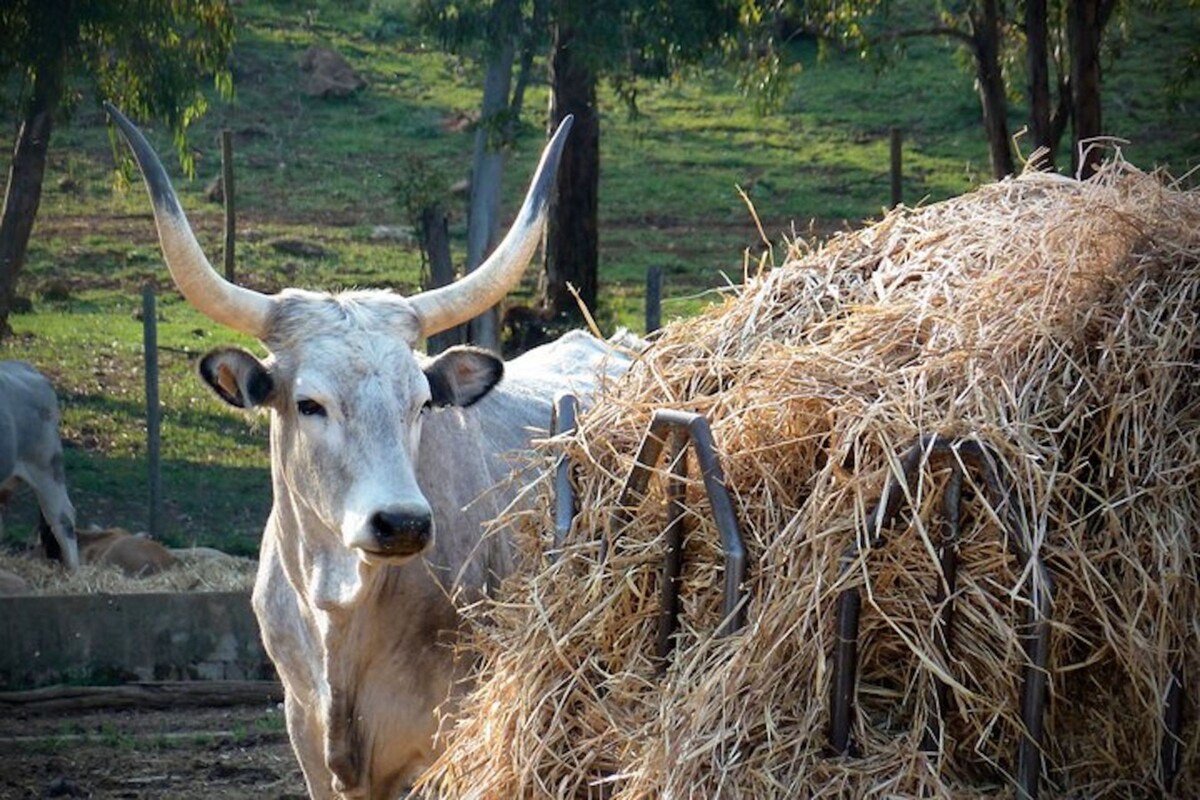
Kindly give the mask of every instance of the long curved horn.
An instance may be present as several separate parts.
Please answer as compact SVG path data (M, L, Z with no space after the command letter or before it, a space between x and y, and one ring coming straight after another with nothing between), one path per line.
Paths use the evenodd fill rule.
M216 322L260 339L264 338L272 301L268 296L230 283L216 272L200 248L161 162L138 128L110 103L104 102L104 108L119 128L130 147L143 174L152 205L164 259L178 289L192 306Z
M454 283L409 298L419 317L423 334L429 336L463 323L499 302L520 279L539 243L564 144L574 119L568 114L563 120L545 148L517 218L512 227L490 256L476 269Z

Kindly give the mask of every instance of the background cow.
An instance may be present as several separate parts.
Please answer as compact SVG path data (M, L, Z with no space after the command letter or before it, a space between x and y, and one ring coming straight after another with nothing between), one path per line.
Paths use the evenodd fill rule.
M175 283L191 304L216 321L258 338L270 353L264 360L242 349L213 350L200 363L200 373L221 399L241 408L268 408L274 505L264 533L254 603L266 646L285 684L289 732L313 797L395 797L432 759L439 714L450 713L465 670L451 655L460 624L454 600L476 595L512 568L507 538L481 535L481 528L516 496L509 454L528 448L531 436L547 427L552 397L563 388L587 392L601 370L621 372L628 361L599 340L577 332L504 365L488 352L459 346L429 360L415 350L421 338L460 324L497 303L517 281L539 243L547 203L569 119L550 141L514 226L483 265L453 285L407 298L385 290L325 294L289 289L270 297L231 284L216 273L200 249L160 162L134 125L109 106L140 164L150 194L163 253Z
M159 543L143 535L136 535L122 528L84 530L77 532L81 563L115 567L129 577L144 577L157 574L176 565L179 561L175 554Z
M57 398L50 382L30 364L18 361L0 361L0 497L10 491L14 482L20 480L32 488L39 504L41 519L39 527L48 555L61 560L68 569L75 569L80 565L75 532L75 511L67 495L63 457L59 432L60 413Z

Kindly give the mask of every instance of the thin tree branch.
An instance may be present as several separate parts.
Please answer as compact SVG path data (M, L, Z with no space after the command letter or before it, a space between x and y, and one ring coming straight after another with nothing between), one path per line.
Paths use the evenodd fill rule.
M874 37L869 41L873 44L895 41L903 39L925 37L947 37L957 39L971 45L975 44L974 39L970 33L951 26L940 25L924 28L914 28L887 32Z

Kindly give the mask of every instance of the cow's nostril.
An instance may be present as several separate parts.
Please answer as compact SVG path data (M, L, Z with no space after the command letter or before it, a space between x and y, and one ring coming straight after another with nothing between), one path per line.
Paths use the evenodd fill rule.
M395 510L383 510L375 513L370 520L377 544L383 550L406 554L416 552L424 548L429 541L432 524L431 514L427 511Z

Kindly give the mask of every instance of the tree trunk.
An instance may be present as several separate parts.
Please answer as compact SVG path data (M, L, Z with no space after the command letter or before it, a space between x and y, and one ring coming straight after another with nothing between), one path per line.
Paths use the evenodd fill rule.
M597 74L571 50L574 31L560 23L555 30L551 62L551 94L550 123L553 130L567 114L574 114L574 124L559 166L556 197L551 207L546 246L546 266L542 291L542 303L554 317L565 317L576 323L583 322L582 315L568 285L574 286L586 306L595 310L598 293L598 192L600 163L599 144L599 119L596 103Z
M0 213L0 338L12 333L8 319L18 279L24 267L28 244L39 206L54 113L62 93L63 65L61 52L48 58L37 70L29 109L18 130L8 180L3 209Z
M1050 119L1050 128L1049 139L1053 153L1057 153L1068 125L1071 120L1071 93L1069 76L1061 76L1058 85L1058 100L1057 105Z
M532 76L533 62L538 50L538 43L541 32L547 25L548 10L547 6L548 0L534 0L532 7L532 16L524 28L520 37L520 58L511 103L506 134L510 143L515 139L516 124L521 118L526 91Z
M1055 144L1052 138L1049 78L1048 12L1046 0L1027 0L1025 6L1025 19L1027 50L1027 69L1029 80L1030 124L1034 149L1046 148L1046 152L1036 159L1031 159L1031 165L1037 169L1054 170Z
M972 43L976 65L976 79L981 102L983 121L989 148L993 177L1000 179L1015 172L1007 121L1007 101L1003 77L999 61L1000 35L998 0L984 0L981 4L982 16L972 15Z
M450 246L446 211L438 204L422 209L420 239L429 263L429 284L424 289L440 288L454 282L455 276ZM427 354L433 355L441 352L450 347L464 342L464 326L456 326L428 337L426 346Z
M481 115L475 137L467 239L467 270L471 271L478 267L493 248L498 238L501 188L505 157L509 141L509 102L516 46L514 36L502 35L487 57ZM469 340L477 345L499 352L499 308L493 307L469 322ZM519 15L519 6L511 0L496 5L494 16L506 14ZM511 18L497 21L502 29L516 24L519 20Z
M1101 81L1100 50L1103 28L1111 11L1112 4L1106 4L1100 0L1072 0L1068 12L1068 35L1071 52L1071 86L1072 118L1074 126L1073 149L1073 164L1076 174L1083 179L1095 173L1104 155L1099 147L1088 147L1088 141L1102 134L1100 85Z

